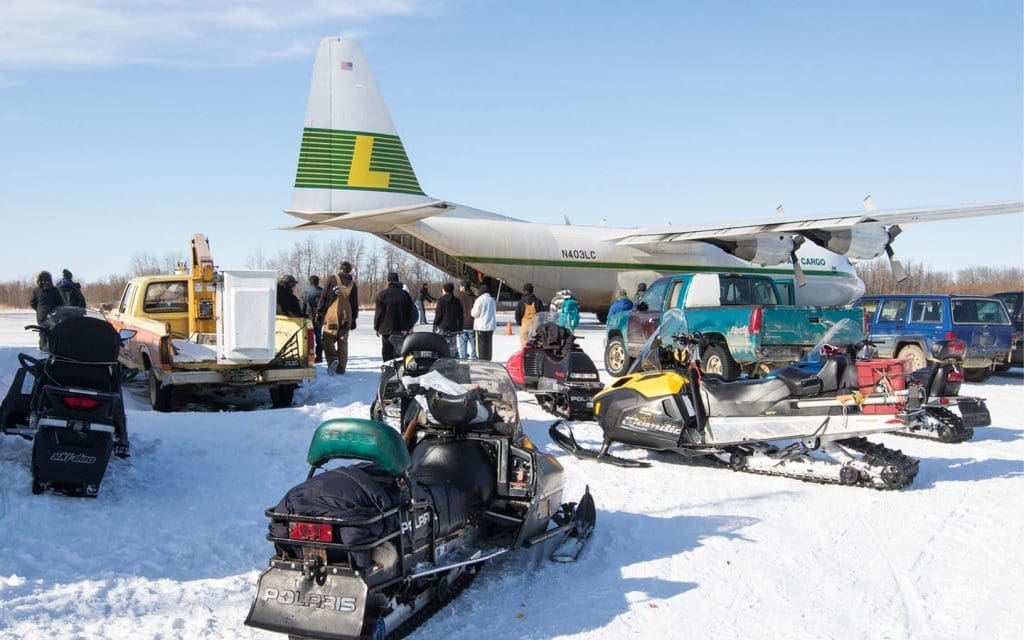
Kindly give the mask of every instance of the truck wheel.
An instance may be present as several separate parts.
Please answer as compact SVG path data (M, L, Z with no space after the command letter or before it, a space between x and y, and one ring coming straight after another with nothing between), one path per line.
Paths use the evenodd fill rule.
M906 359L910 360L911 367L911 371L915 371L928 367L924 351L919 347L915 345L904 345L899 351L896 358L901 360Z
M741 371L739 364L733 359L728 349L725 345L717 344L712 344L703 351L702 358L703 368L706 374L720 375L725 381L732 381L739 378Z
M620 377L626 374L629 369L632 359L629 355L621 335L610 338L606 347L604 360L606 369L609 374L615 377Z
M985 367L983 368L964 368L964 377L966 381L978 383L986 381L992 374L992 367Z
M294 393L296 388L296 385L279 385L269 390L273 408L286 408L292 405Z
M161 412L167 412L171 411L171 407L172 391L171 387L165 387L157 377L153 369L151 367L148 371L148 385L149 397L152 408L156 411Z

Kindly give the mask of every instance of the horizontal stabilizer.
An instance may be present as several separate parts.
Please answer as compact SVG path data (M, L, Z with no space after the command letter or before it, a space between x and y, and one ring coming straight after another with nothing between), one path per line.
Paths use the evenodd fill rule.
M436 200L421 204L348 213L299 211L285 210L289 214L307 221L288 229L295 230L308 230L329 228L346 229L376 233L385 233L401 225L406 224L441 213L452 207L446 202Z

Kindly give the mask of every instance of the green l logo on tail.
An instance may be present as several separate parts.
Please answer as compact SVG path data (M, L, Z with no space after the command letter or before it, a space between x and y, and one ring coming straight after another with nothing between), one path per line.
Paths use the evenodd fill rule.
M396 135L314 128L304 128L295 187L312 188L369 190L423 195L401 141Z

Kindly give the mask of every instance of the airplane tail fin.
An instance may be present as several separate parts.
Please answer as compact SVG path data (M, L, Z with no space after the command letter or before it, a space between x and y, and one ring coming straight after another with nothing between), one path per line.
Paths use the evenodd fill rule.
M314 66L293 194L292 207L286 212L310 222L333 221L337 227L348 214L371 212L379 221L392 210L408 211L427 206L430 215L440 211L438 201L425 195L421 189L362 50L356 42L342 38L327 38L320 43Z

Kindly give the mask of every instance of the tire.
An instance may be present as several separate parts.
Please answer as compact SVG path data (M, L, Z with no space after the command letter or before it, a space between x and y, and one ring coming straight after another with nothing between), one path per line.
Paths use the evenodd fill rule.
M1010 363L1002 363L995 366L993 371L996 373L1004 373L1009 372L1012 366Z
M992 374L992 367L986 367L984 368L964 368L964 377L967 382L978 383L986 381Z
M727 346L720 344L712 344L705 349L701 357L704 372L713 375L720 375L725 381L733 381L740 377L741 370L740 366L732 357Z
M159 412L171 412L172 391L171 387L165 387L157 378L154 370L151 367L148 371L148 389L150 402L153 409Z
M273 408L286 408L292 406L296 385L286 384L273 387L269 390Z
M609 374L614 377L620 377L625 375L629 369L633 359L629 355L622 337L620 336L615 336L610 338L606 347L604 357L605 368Z
M901 360L908 359L911 361L911 371L915 371L928 367L927 359L923 350L917 345L910 344L900 348L897 354L896 358Z

